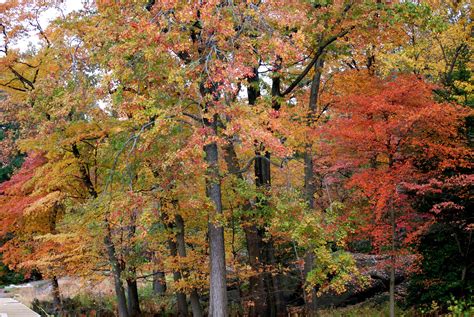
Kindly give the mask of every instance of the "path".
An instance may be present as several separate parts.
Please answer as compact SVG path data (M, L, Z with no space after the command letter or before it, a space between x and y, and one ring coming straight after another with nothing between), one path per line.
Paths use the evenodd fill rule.
M40 317L40 315L36 313L27 307L16 300L8 297L8 295L4 291L0 289L0 317Z

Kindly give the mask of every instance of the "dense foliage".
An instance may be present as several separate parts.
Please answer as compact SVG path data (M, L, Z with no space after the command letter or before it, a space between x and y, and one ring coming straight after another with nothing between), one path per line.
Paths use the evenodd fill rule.
M0 212L1 260L17 273L39 272L53 283L51 310L59 314L77 306L76 300L63 300L58 280L67 276L90 282L112 280L115 298L111 308L121 317L140 316L144 312L159 313L144 306L143 289L152 287L155 304L180 316L226 316L232 313L253 316L284 316L297 306L310 316L319 308L317 299L326 294L342 294L373 283L352 253L357 250L383 257L378 266L389 277L389 314L395 316L397 272L402 268L411 274L410 306L448 311L454 299L467 303L474 290L472 193L473 143L472 4L468 1L433 0L419 1L282 1L85 1L79 10L68 11L68 4L61 1L6 0L0 3L0 164Z

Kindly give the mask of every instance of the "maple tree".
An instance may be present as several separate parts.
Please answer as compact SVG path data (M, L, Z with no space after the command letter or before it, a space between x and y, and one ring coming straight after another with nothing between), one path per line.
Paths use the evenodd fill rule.
M431 86L416 78L399 76L392 81L384 83L377 79L368 80L362 85L360 75L355 77L359 86L353 95L346 95L335 102L333 119L329 125L328 136L336 146L339 169L353 171L346 186L358 189L353 194L364 202L366 213L364 222L366 226L359 234L368 234L377 248L388 248L390 255L391 279L390 288L393 314L396 258L396 252L414 241L429 227L433 220L432 215L412 208L407 192L416 188L430 188L436 179L448 171L453 172L460 169L473 169L468 158L472 154L461 131L470 112L456 105L436 103L433 99ZM447 201L432 207L432 212L439 213L444 207L454 209L457 204Z

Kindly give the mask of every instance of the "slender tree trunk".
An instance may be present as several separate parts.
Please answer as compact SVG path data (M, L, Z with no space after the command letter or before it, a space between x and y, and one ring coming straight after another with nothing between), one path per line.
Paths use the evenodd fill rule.
M177 293L176 291L178 316L188 316L188 309L186 295L185 293L178 291ZM168 239L168 243L171 255L171 256L176 257L178 254L178 249L177 244L172 238ZM173 280L176 282L180 281L182 278L180 271L176 269L173 273ZM174 224L172 223L168 225L170 229L174 229Z
M58 280L56 276L53 276L51 280L52 291L53 303L54 307L54 311L59 314L62 305L59 286Z
M138 287L136 277L136 269L133 265L128 268L129 277L126 279L127 287L127 291L128 297L127 295L129 315L132 317L140 316L141 314L140 306L139 302ZM132 213L130 218L129 235L129 241L133 241L136 233L136 221L138 213L136 208ZM131 254L133 252L131 247L127 247L126 250L127 254Z
M266 289L265 294L266 316L281 316L286 314L285 311L286 309L282 298L279 280L279 276L264 271L261 278L262 278ZM262 152L256 150L257 159L255 160L254 169L256 187L267 191L271 185L271 167L270 160L271 156L269 152L265 151L264 156ZM261 256L260 255L261 264L265 266L272 266L276 264L273 242L271 240L264 242L265 232L264 227L257 229L258 239L262 242L260 250ZM265 198L260 203L265 205Z
M202 307L200 303L200 298L198 293L196 289L194 289L191 291L190 298L190 302L193 315L193 317L201 317L203 316L203 312Z
M311 141L307 140L305 145L304 160L304 189L305 199L308 205L309 210L313 211L315 207L314 195L316 191L316 182L313 163L313 147ZM310 98L308 110L307 126L310 130L315 122L318 105L319 94L322 69L324 62L323 58L320 56L314 66L315 72L312 81L310 91ZM306 310L308 315L312 316L317 308L316 305L316 292L313 287L310 292L306 294L305 302L306 304ZM304 278L306 279L309 273L313 268L314 264L314 256L312 250L308 250L305 256ZM303 281L304 284L307 281Z
M268 280L268 274L261 273L267 263L265 256L267 253L265 249L266 245L264 241L265 230L252 223L255 219L248 219L244 216L244 222L249 222L250 224L242 226L245 234L250 267L257 273L249 278L249 287L250 293L249 295L253 302L253 304L249 310L249 316L272 316L272 306L275 311L272 288L272 284ZM248 98L248 102L250 106L255 105L257 100L260 96L258 69L254 67L253 75L248 78L249 84L247 88ZM233 143L229 141L224 148L225 153L224 155L228 170L232 173L237 173L240 169L239 164ZM267 160L257 156L254 165L255 175L260 174L259 178L264 182L269 183L270 179L270 167ZM251 203L247 202L243 209L251 210ZM242 174L238 172L237 177L242 180ZM256 154L261 154L257 149ZM268 158L270 154L267 152ZM257 142L256 146L259 146Z
M182 292L178 292L176 293L177 303L178 315L176 316L185 317L183 316L188 316L188 308L186 294ZM178 271L173 273L174 281L178 281L181 279L181 275Z
M250 277L250 295L253 300L254 304L249 312L249 316L271 316L272 306L274 311L275 310L272 292L272 286L268 281L268 274L260 274ZM266 245L264 242L265 229L259 228L254 224L244 226L249 257L249 264L255 272L261 272L266 263L264 258ZM261 94L259 84L258 68L254 68L254 75L248 78L249 86L247 90L248 94L248 102L250 106L254 105ZM270 166L266 160L259 157L254 164L255 174L262 173L261 177L268 179L262 181L269 183L270 179ZM230 155L234 157L233 169L239 169L237 158L232 144L232 147ZM250 209L250 203L247 208ZM237 175L242 178L241 174ZM267 153L269 158L270 153ZM261 154L257 152L256 154Z
M104 238L104 243L109 261L109 262L112 267L112 274L114 278L114 286L116 294L119 317L129 317L125 293L123 285L121 280L122 270L112 239L112 234L107 213L104 220L106 232ZM81 175L82 182L87 189L92 198L97 198L98 194L95 188L91 178L84 164L80 163L79 168ZM72 152L75 158L80 162L81 160L79 149L75 143L72 146Z
M262 281L258 281L263 285L264 291L264 301L260 304L256 304L256 313L262 316L275 316L285 314L285 309L280 290L279 283L279 276L265 271L261 276L256 276ZM254 171L256 187L267 191L271 185L271 166L270 162L271 154L266 150L262 144L256 144L257 148L255 152L257 157L254 163ZM274 248L272 240L265 242L265 231L264 227L256 227L257 239L259 243L257 246L259 253L259 261L260 267L266 268L275 264ZM280 99L280 90L281 80L277 73L272 79L272 109L277 111L281 109ZM248 100L250 105L255 104L256 98L260 95L260 91L254 92L249 88ZM281 60L279 57L275 69L280 67ZM258 73L251 79L258 82ZM256 87L256 85L251 85L251 87Z
M389 295L390 317L395 317L395 260L395 256L396 244L395 246L396 233L395 212L393 207L391 207L390 212L391 229L392 233L391 249L390 262L391 262L390 269L390 278Z
M306 297L304 298L306 307L306 314L309 316L314 316L316 312L317 308L316 297L316 290L313 286L309 292L304 291L303 293ZM308 275L314 267L314 256L313 252L310 250L306 252L306 253L304 261L305 261L304 266L304 276L303 287L305 287L305 283Z
M257 273L249 278L249 283L250 297L255 304L249 308L249 316L269 316L267 301L266 290L263 278L258 272L261 270L262 260L262 247L263 243L262 238L255 224L243 225L249 259L249 265ZM242 173L239 173L240 167L233 143L229 140L223 148L224 152L224 158L229 172L236 175L241 180L243 180ZM251 206L250 202L245 202L247 203L243 206L244 210L250 210ZM243 215L243 222L250 222L253 220ZM250 89L249 87L249 99L250 97Z
M54 275L51 280L52 292L54 311L57 313L59 313L62 307L62 304L60 292L58 280L56 275ZM62 207L60 204L56 203L53 208L53 212L51 216L50 229L50 233L54 235L55 234L57 234L56 226L58 214L60 210Z
M275 316L277 310L276 305L275 292L279 290L274 288L274 284L270 273L265 272L267 264L269 266L269 242L263 242L263 238L265 234L265 229L257 227L257 247L260 254L258 258L259 262L257 268L263 268L264 272L257 277L263 285L264 293L255 299L262 302L255 305L257 316ZM256 187L267 191L271 183L270 156L269 152L264 153L257 151L254 153L258 156L255 161L254 166L254 171ZM265 203L265 198L263 201L259 201L259 203Z
M112 241L111 236L110 228L107 220L106 223L106 234L104 238L104 242L107 252L110 263L112 267L112 272L114 279L114 284L116 296L117 297L118 315L120 317L129 317L126 298L124 288L121 280L122 270L121 266L118 259L116 255L115 247Z
M267 289L265 285L264 277L260 273L262 265L261 247L263 243L262 239L258 232L257 226L252 224L244 227L245 234L246 238L247 248L249 255L249 263L251 267L256 272L256 275L250 277L249 282L250 296L254 303L249 312L250 316L269 316L268 307L269 309Z
M185 233L185 229L184 220L181 215L177 214L175 217L176 227L177 231L176 236L177 247L178 255L181 257L186 257ZM202 308L200 304L199 296L196 289L193 289L190 295L190 300L192 312L194 317L200 317L203 315Z
M165 277L165 273L161 271L154 271L153 280L153 292L158 295L163 295L166 293L167 287Z

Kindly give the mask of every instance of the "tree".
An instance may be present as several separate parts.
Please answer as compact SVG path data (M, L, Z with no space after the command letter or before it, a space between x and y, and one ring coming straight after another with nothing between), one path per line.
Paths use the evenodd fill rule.
M355 76L356 87L349 86L350 93L337 98L336 104L327 133L331 146L337 149L337 159L343 167L353 172L346 185L357 190L353 194L364 202L362 210L366 218L365 229L378 249L387 250L390 255L390 313L394 316L394 291L396 259L396 252L414 241L432 222L434 218L418 209L412 209L406 191L410 183L423 184L429 183L431 178L453 168L469 165L464 159L469 153L464 137L458 132L465 124L465 118L470 112L456 104L443 104L435 102L432 95L433 88L419 79L405 76L398 76L391 81L386 82L373 78L362 84L359 76ZM346 85L348 78L344 77Z

